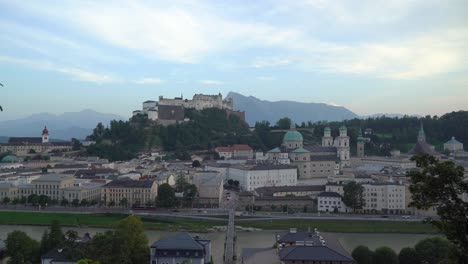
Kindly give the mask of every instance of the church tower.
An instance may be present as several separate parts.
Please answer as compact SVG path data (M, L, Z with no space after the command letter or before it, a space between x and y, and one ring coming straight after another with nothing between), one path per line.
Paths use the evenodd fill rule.
M331 131L330 127L326 127L324 130L324 136L322 138L322 147L328 147L333 146L333 138L331 136Z
M334 141L334 145L337 149L337 155L341 162L341 168L345 167L350 166L350 147L349 142L350 140L348 135L347 134L347 129L345 126L341 126L339 130L340 133L338 137L336 137Z
M419 129L417 140L420 142L425 142L426 140L426 136L424 130L422 121L421 120L420 127L420 131Z
M45 126L42 132L42 143L48 143L49 141L49 135L47 127Z
M357 157L360 158L364 157L365 153L365 143L366 141L362 134L362 130L360 129L358 138L357 139Z

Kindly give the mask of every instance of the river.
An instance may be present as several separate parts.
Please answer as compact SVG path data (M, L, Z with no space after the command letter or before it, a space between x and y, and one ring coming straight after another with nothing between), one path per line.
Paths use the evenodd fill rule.
M411 234L375 234L353 233L335 233L338 239L346 250L350 253L357 245L365 245L372 249L381 246L388 246L392 248L397 252L404 247L413 246L422 239L434 236L435 235ZM237 246L238 256L240 256L240 252L242 248L256 248L269 247L274 244L274 235L275 231L258 231L254 232L237 232ZM8 233L15 230L19 230L23 231L36 240L40 240L42 234L47 227L45 226L31 226L9 225L0 225L0 239L6 239ZM222 263L223 250L225 234L220 232L213 233L203 233L199 235L212 241L212 251L213 259L216 264ZM163 237L168 236L176 232L147 230L145 232L148 238L150 244L158 240ZM99 228L84 228L64 227L63 230L76 230L81 236L85 233L89 233L93 235L98 232L103 232L107 229Z

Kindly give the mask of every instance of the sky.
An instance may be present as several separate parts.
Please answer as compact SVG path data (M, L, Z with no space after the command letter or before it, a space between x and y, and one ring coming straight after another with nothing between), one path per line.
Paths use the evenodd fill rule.
M448 112L468 109L468 0L384 0L344 0L198 1L18 1L0 0L0 82L5 86L0 88L0 103L5 111L0 114L0 120L14 119L40 112L59 113L91 109L101 112L130 116L132 110L140 109L142 101L182 95L189 98L196 93L225 95L232 91L270 101L289 100L304 102L321 102L345 107L358 114L392 113L441 115Z

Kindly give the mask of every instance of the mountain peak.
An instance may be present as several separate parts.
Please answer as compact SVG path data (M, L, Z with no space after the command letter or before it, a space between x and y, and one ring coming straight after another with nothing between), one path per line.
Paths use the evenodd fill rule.
M226 98L232 98L234 102L234 110L245 111L246 115L246 120L250 125L254 125L258 121L266 120L273 124L282 117L289 117L296 123L311 121L311 122L324 121L339 121L347 119L357 118L357 115L343 106L337 106L324 103L307 103L283 100L279 101L272 101L262 100L253 96L247 96L234 92L229 92Z

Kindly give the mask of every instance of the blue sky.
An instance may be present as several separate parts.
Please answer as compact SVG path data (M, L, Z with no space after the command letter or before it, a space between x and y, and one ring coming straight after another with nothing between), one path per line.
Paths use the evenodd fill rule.
M58 113L88 109L129 116L134 109L139 109L143 100L182 95L189 98L195 93L218 94L233 91L267 100L293 100L305 102L322 102L344 106L358 114L397 113L440 115L453 110L468 110L468 0L383 1L319 0L271 1L8 1L0 0L0 81L6 86L1 89L0 102L6 110L0 116L0 120L12 119L39 112Z

